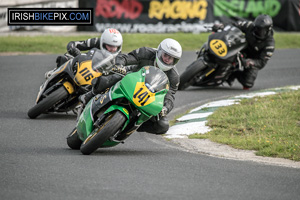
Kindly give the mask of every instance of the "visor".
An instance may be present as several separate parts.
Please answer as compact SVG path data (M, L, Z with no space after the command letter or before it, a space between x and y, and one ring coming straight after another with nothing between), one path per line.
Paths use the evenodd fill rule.
M266 37L268 34L268 29L266 28L262 28L256 27L254 31L255 36L260 39L262 39L266 38Z
M107 45L111 47L117 47L117 50L114 52L111 53L116 53L120 51L121 47L122 46L116 46L104 43L103 44L103 48L107 50L108 51L107 47L106 49L106 45Z
M164 51L165 50L159 49L157 53L159 60L165 65L169 66L173 66L177 64L179 60L180 59L176 58L173 56ZM168 60L172 60L170 59L174 60L172 62L168 62Z

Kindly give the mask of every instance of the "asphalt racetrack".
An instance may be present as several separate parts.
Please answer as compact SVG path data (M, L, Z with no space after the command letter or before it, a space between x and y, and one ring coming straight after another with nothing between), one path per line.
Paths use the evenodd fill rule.
M195 153L191 153L160 136L144 133L135 133L122 144L112 148L101 149L89 156L84 156L78 151L69 149L66 143L66 137L76 124L76 116L72 114L59 114L43 115L34 120L27 118L27 112L34 104L39 87L44 80L44 73L55 65L56 55L23 55L19 56L0 56L0 79L1 83L0 126L1 173L0 192L1 199L20 200L26 200L41 199L46 200L60 199L65 200L72 199L131 200L136 199L151 200L155 199L180 200L218 199L222 200L243 199L270 199L274 200L293 199L298 199L300 195L300 170L294 168L274 166L245 161L239 161L213 157ZM300 85L300 49L277 50L268 64L259 74L255 85L249 92L257 91L262 89L294 85ZM213 88L202 88L192 87L176 93L175 109L170 113L170 118L189 109L210 101L246 93L236 81L232 87L224 86ZM178 69L180 73L195 59L195 52L184 52L183 56L178 65Z

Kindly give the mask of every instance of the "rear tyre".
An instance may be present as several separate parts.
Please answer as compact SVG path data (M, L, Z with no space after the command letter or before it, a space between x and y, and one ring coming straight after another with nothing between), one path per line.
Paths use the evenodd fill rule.
M205 68L205 66L202 60L196 60L187 67L185 71L181 74L180 79L180 83L178 88L179 90L183 90L192 85L195 83L195 79L194 77L201 71Z
M102 144L106 142L110 137L114 135L121 129L127 118L124 115L124 114L117 110L117 111L108 115L104 121L100 126L100 128L95 128L91 134L89 136L82 144L80 148L82 154L87 155L91 154L92 153L102 146Z
M74 128L72 132L68 135L67 139L67 143L70 148L73 149L79 150L82 143L82 140L80 140L78 135L77 128Z
M64 87L62 86L61 86L54 91L39 102L28 111L28 113L27 113L29 118L33 119L40 115L41 114L46 111L58 102L68 97L68 93Z

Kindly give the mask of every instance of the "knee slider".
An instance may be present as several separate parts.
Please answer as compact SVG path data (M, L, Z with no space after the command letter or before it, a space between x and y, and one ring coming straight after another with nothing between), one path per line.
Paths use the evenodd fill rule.
M158 127L157 125L157 129L156 134L162 134L166 133L169 129L169 123L166 117L162 117L157 123Z

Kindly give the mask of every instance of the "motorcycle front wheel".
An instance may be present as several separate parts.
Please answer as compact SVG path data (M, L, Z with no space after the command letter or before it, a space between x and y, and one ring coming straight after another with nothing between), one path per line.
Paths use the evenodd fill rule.
M68 96L68 93L66 89L62 86L61 86L44 98L29 110L27 114L28 114L29 118L34 119L44 112L46 111L58 102L64 99Z
M127 118L124 114L117 110L117 111L112 113L107 116L103 123L99 125L99 128L95 128L91 134L88 137L82 144L80 148L80 150L84 155L88 155L94 152L95 151L105 143L110 137L114 135L121 129L125 122Z
M187 67L185 71L181 74L180 79L180 83L178 88L179 90L183 90L192 85L196 82L196 81L195 77L206 67L202 61L200 60L196 60Z

